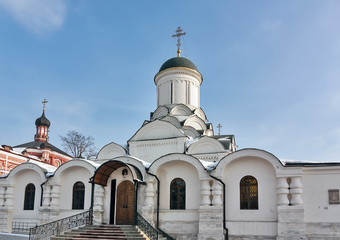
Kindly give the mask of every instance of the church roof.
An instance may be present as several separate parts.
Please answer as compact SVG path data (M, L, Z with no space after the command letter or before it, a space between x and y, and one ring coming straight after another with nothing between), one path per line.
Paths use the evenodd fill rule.
M160 72L167 69L172 68L188 68L194 70L198 72L198 70L196 66L195 66L193 62L192 63L189 59L182 57L175 57L166 61L161 67L159 71Z
M37 126L42 126L40 125L50 127L50 121L46 118L45 113L45 112L44 110L41 116L42 117L37 118L35 122L36 127Z
M31 142L30 142L15 146L12 148L20 148L25 147L25 148L42 149L48 148L51 149L53 151L60 153L67 156L71 157L70 155L63 151L51 144L47 142L43 141L33 141Z

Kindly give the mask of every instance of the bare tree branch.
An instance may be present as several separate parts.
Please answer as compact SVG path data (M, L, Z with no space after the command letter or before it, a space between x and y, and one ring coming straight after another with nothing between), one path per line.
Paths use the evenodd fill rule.
M91 135L86 137L82 134L76 131L72 131L67 132L66 136L60 136L61 142L62 140L62 145L66 152L70 153L73 157L80 158L84 158L89 159L96 156L96 150L94 144L94 139Z

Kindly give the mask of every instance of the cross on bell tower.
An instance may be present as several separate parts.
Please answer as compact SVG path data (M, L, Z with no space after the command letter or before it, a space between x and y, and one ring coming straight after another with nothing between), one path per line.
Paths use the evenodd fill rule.
M186 34L186 32L182 32L182 30L180 26L179 26L176 31L176 34L172 35L172 37L177 37L177 46L178 48L177 53L177 57L180 57L181 49L180 51L181 42L180 37Z
M43 111L45 111L46 103L47 103L49 102L45 99L42 101L43 105Z
M219 130L218 135L220 135L221 128L224 127L220 124L218 124L217 127Z

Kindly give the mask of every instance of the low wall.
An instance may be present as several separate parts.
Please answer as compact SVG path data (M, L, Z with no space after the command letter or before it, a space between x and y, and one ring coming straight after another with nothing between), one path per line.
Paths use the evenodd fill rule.
M16 234L6 233L0 233L0 239L3 240L28 240L29 238L29 236L27 235Z

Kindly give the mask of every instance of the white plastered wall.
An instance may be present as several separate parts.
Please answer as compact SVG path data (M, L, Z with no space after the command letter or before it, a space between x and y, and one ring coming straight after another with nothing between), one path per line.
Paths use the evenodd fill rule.
M303 190L303 198L305 213L305 222L339 222L340 218L340 204L329 204L328 193L328 189L340 189L340 167L329 167L322 169L323 168L304 169L302 180Z
M227 227L231 235L259 235L259 232L261 235L276 236L277 234L277 212L276 173L274 168L271 163L263 159L249 156L236 159L231 162L224 168L223 175L223 180L226 185L226 217ZM247 175L255 177L258 182L258 210L240 210L240 180Z
M200 181L197 169L189 163L182 161L174 160L161 165L158 169L156 174L159 178L160 182L160 225L162 229L162 225L170 233L186 235L197 235L198 231L198 209L200 202ZM185 210L170 210L170 182L176 178L180 178L184 180L186 184L186 205Z
M29 168L31 166L27 165L28 167L16 173L14 178L13 176L14 207L13 222L25 222L38 224L39 211L41 195L41 188L40 186L42 183L41 175L34 170ZM24 204L25 192L26 186L31 183L35 185L34 210L24 210Z
M80 166L71 166L66 168L52 180L60 183L60 193L59 206L59 217L61 218L77 214L78 213L83 212L89 209L91 204L91 189L92 187L90 182L89 184L89 180L93 175L94 171L90 171L90 170L84 167ZM78 210L72 210L72 200L73 188L74 184L80 180L85 186L85 190L84 209Z

